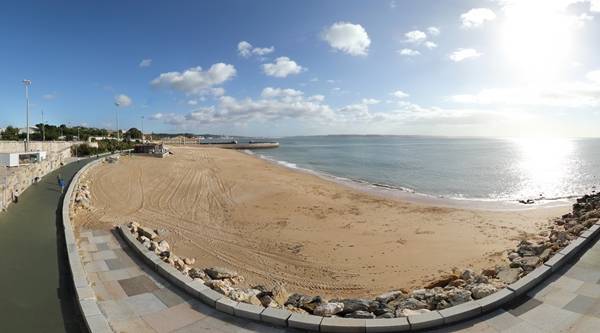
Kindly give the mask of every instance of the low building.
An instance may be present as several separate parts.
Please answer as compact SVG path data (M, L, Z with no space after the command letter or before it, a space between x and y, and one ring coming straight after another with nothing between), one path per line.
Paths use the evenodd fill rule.
M134 145L134 153L141 154L147 154L155 156L163 157L167 155L168 153L167 149L162 145L164 144L154 143L148 143L144 144L138 144Z
M17 167L22 165L26 165L40 162L46 159L46 151L37 151L35 152L20 152L4 153L0 153L0 166L9 167Z

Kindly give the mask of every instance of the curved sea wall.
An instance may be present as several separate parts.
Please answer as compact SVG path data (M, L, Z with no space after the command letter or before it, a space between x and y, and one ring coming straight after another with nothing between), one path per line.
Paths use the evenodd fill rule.
M74 201L76 196L74 194L80 178L87 170L103 162L105 159L98 159L88 163L84 166L76 173L68 187L63 200L62 209L62 218L68 259L75 292L75 297L86 326L90 332L112 332L106 319L102 314L99 309L94 291L88 282L78 250L77 244L74 232L74 228L71 222L71 215Z
M166 241L159 239L159 233L134 222L119 227L122 236L150 267L177 286L216 309L232 315L282 326L325 332L381 332L415 330L439 326L465 320L496 309L533 288L577 254L600 233L600 194L581 197L573 207L573 212L556 219L550 229L528 240L522 241L508 256L510 264L476 273L470 270L453 273L424 288L409 292L397 290L378 296L375 300L353 299L326 300L318 296L311 296L296 294L288 295L279 288L269 290L261 286L248 289L236 288L236 284L244 279L239 274L223 268L211 267L203 269L193 268L196 259L176 257Z

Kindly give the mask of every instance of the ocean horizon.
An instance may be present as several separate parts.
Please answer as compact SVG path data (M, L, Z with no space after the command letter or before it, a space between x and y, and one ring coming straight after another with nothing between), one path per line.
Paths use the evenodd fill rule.
M509 138L429 136L417 135L321 135L317 136L294 136L277 138L281 147L270 150L253 151L256 155L293 169L299 169L338 179L381 188L443 199L483 201L509 201L530 200L541 202L568 199L595 192L600 185L600 138Z

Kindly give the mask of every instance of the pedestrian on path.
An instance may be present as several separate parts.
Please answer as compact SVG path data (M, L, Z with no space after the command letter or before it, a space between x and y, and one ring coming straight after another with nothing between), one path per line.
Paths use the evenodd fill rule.
M59 188L60 186L60 191L61 195L63 193L65 184L63 179L61 178L60 173L57 177Z

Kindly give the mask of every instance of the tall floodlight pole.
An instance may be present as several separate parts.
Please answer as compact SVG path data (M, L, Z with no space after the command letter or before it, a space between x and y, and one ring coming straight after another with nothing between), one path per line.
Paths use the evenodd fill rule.
M26 138L25 151L29 151L29 142L30 138L29 137L30 132L29 125L29 87L31 84L31 80L26 80L26 79L21 82L23 82L25 87L26 107L26 127L27 125L26 132Z
M44 112L42 108L41 112L42 122L42 141L44 144L45 140L45 129L44 116Z
M120 141L119 125L118 120L118 109L120 105L120 103L119 102L115 102L116 109L115 114L116 112L116 119L117 137L117 141Z
M142 114L141 119L141 140L143 144L144 141L144 117Z

